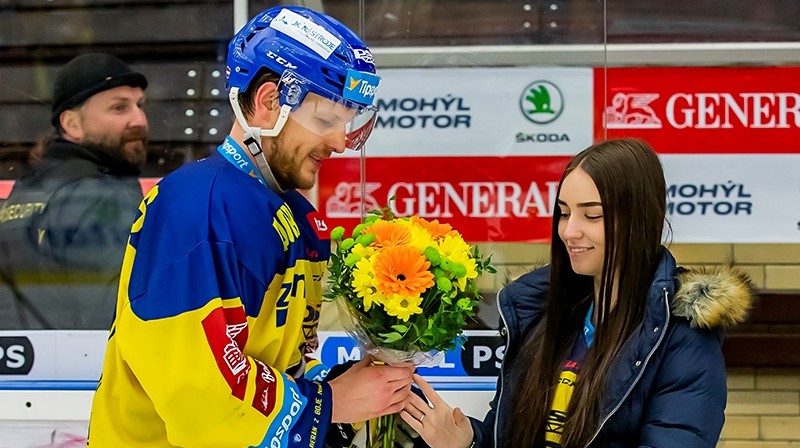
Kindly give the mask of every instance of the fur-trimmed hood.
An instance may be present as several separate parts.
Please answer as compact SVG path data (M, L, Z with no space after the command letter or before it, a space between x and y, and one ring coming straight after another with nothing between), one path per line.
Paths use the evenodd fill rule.
M730 328L745 320L752 303L753 287L748 275L730 266L725 266L711 269L685 270L680 274L680 287L675 296L672 303L672 314L689 319L691 326L697 328Z

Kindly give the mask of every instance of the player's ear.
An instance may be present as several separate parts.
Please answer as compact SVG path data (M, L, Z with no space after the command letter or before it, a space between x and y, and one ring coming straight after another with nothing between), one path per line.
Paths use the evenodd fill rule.
M276 83L272 82L266 82L257 89L254 100L254 117L261 128L273 128L279 116L280 109L279 104L279 94Z

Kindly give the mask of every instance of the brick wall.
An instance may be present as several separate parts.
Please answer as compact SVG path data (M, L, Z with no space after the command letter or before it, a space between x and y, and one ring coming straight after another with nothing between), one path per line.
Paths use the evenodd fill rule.
M800 448L800 369L735 368L728 371L728 405L726 411L726 422L718 448Z

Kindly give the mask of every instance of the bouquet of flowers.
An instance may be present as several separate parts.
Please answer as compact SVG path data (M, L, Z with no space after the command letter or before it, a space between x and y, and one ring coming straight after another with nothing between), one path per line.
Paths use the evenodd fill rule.
M495 273L490 257L484 258L475 246L470 246L450 225L413 216L406 218L395 217L389 206L370 212L366 220L354 228L348 238L343 227L334 228L330 236L336 245L331 258L326 299L337 301L342 322L346 330L361 346L364 352L385 363L409 362L419 366L437 365L445 351L463 345L463 332L467 318L475 315L473 309L481 300L476 281L483 272ZM389 415L370 423L368 447L393 448L395 415Z

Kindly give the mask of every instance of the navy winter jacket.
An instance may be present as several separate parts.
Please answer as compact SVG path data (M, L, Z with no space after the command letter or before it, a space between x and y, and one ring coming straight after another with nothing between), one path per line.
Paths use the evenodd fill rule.
M649 291L643 321L624 346L612 366L602 405L602 419L598 424L599 430L589 447L715 447L723 425L727 391L724 359L721 350L724 327L744 319L750 303L750 289L747 277L725 269L712 273L681 272L671 254L665 249ZM497 393L483 422L472 418L476 447L501 446L507 432L515 392L508 390L510 367L528 332L540 323L545 312L547 290L549 286L549 266L524 275L501 290L498 295L498 305L503 324L501 333L506 339L506 355L498 378Z

